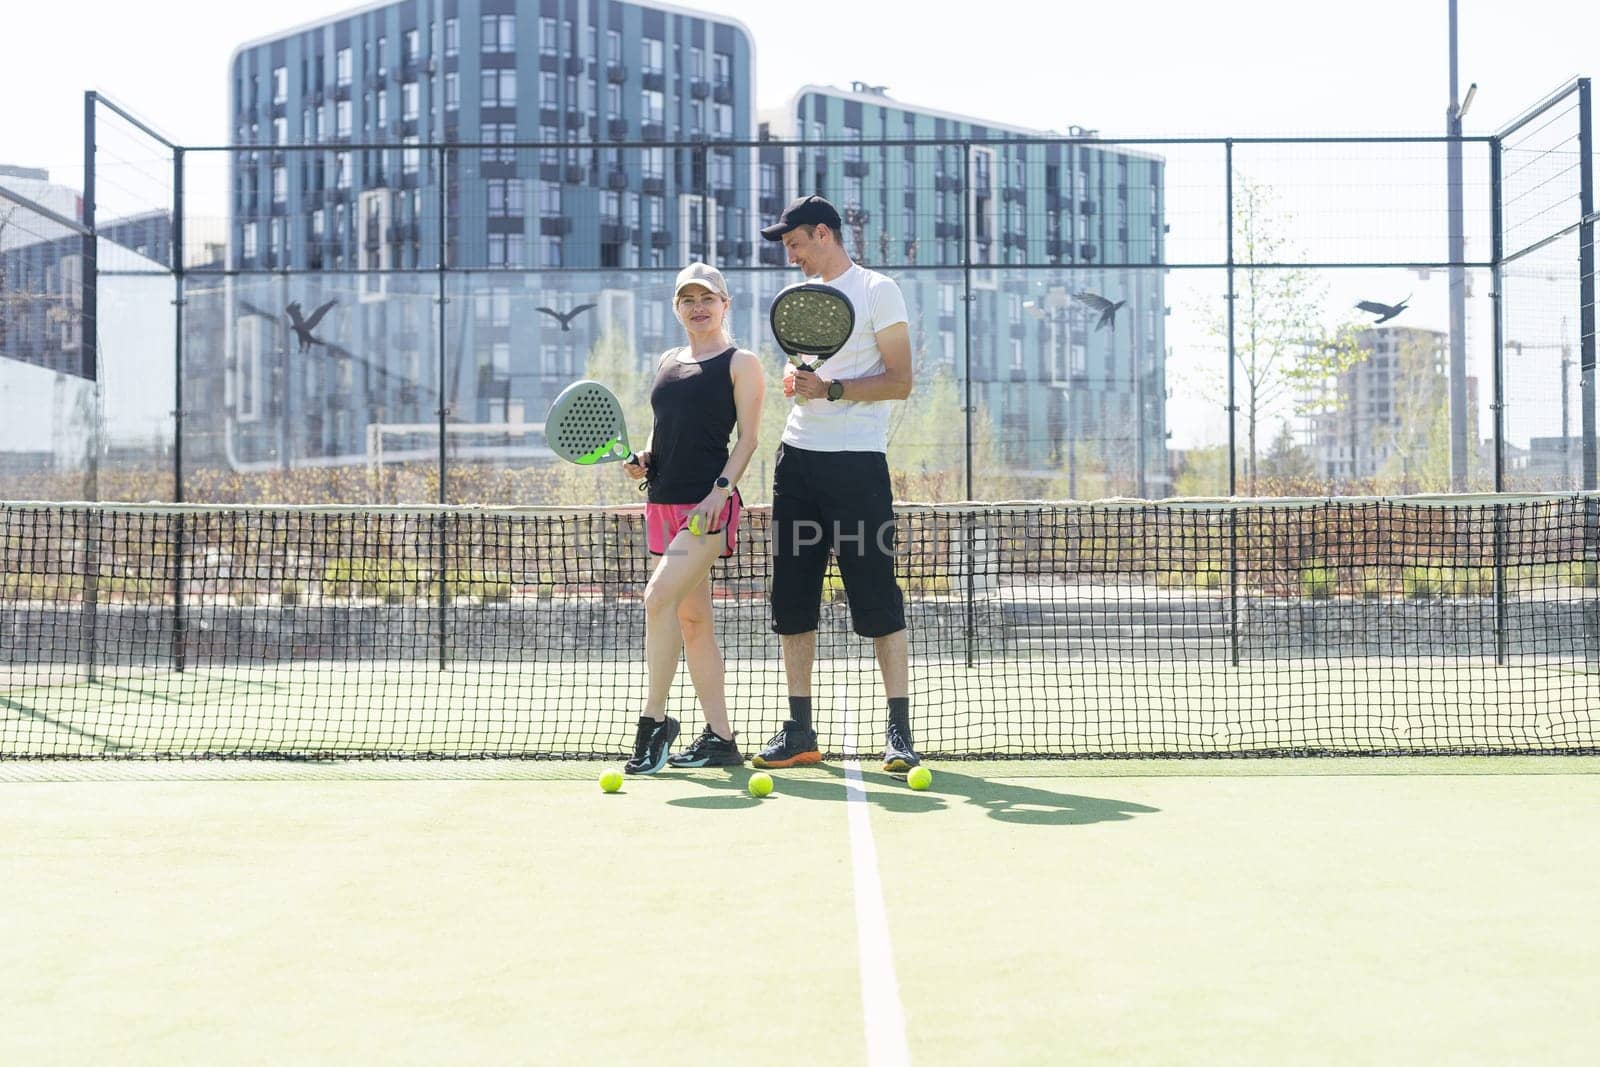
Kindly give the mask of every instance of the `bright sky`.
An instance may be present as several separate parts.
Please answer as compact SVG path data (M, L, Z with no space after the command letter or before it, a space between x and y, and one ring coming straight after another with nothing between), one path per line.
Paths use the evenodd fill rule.
M1147 0L1142 4L1051 4L1036 0L986 0L939 19L930 4L811 0L800 6L761 0L705 0L688 6L737 18L750 28L757 44L758 105L781 105L801 84L867 81L908 102L1025 126L1063 130L1072 123L1099 129L1103 136L1204 134L1442 133L1447 101L1447 0L1359 0L1306 4L1269 0ZM0 161L81 170L81 96L90 87L106 92L182 143L216 143L227 138L227 60L236 45L358 6L329 0L278 0L266 5L195 0L134 3L118 0L7 3L0 58ZM1466 132L1488 132L1573 75L1600 73L1600 4L1576 0L1461 0L1461 76L1480 85Z

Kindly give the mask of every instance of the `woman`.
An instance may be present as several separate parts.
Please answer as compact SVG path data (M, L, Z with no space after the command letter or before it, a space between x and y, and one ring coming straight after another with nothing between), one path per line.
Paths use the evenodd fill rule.
M722 273L709 265L695 262L678 273L673 306L689 343L662 355L651 394L654 424L647 447L623 469L630 478L649 478L646 521L649 552L661 558L646 587L646 655L649 671L649 692L626 773L651 775L669 764L679 767L734 766L743 763L727 713L723 661L715 638L710 578L713 560L733 555L742 504L736 486L756 448L764 386L762 369L756 355L736 346L727 327L730 299ZM682 653L707 721L704 730L687 749L668 758L669 747L679 732L679 722L666 714L667 697ZM736 424L739 436L731 454L727 442Z

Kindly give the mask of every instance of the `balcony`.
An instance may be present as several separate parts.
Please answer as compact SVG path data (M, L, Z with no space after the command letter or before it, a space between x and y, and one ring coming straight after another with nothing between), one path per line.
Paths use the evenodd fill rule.
M612 169L607 176L607 188L618 191L622 191L628 189L629 179L628 173L621 169Z
M552 163L540 163L538 170L538 176L541 181L550 182L561 182L562 167L558 164Z
M641 80L642 88L647 91L665 91L666 81L664 72L647 70L641 73Z
M654 230L651 235L651 243L653 247L662 248L669 248L673 243L673 235L671 231L665 230Z
M917 197L915 191L908 191L904 194L903 205L906 209L916 210L917 206Z
M961 226L960 222L938 221L935 225L935 237L942 239L957 238L961 236Z
M640 134L642 141L661 141L665 139L665 128L663 124L659 122L647 122L642 124Z
M581 111L575 110L567 110L565 117L565 125L570 130L582 129L585 123L585 116Z
M1022 202L1026 200L1026 190L1018 186L1006 186L1002 193L1002 198L1006 203L1017 202Z
M719 239L716 244L716 254L720 260L725 260L733 258L736 252L736 242L729 239Z
M1097 255L1097 249L1095 245L1091 243L1086 242L1079 245L1079 254L1080 258L1086 261L1091 261L1095 259Z
M851 177L862 177L866 176L869 170L869 166L864 160L846 160L843 164L844 175Z
M622 225L616 221L601 221L599 232L599 239L601 243L614 244L634 241L636 234L633 229Z
M664 195L666 188L665 178L658 176L645 176L641 182L641 192L650 195Z
M937 192L959 191L961 185L959 177L951 174L939 174L935 176L934 187Z
M609 83L616 84L622 84L626 82L628 71L625 65L617 63L608 63L606 67L606 79Z
M787 260L785 248L780 244L773 242L763 242L758 255L759 261L765 265L781 267L786 265Z
M724 82L718 84L714 87L712 95L715 102L721 104L731 104L733 100L733 87L731 83Z
M570 164L565 167L564 176L566 182L570 184L580 184L586 181L588 173L587 168L579 165Z
M1079 201L1079 214L1086 216L1091 215L1095 213L1095 204L1092 200L1084 199Z
M612 118L607 121L606 129L608 136L614 140L622 140L626 138L628 131L628 121L623 118Z
M727 206L733 204L736 199L736 191L731 188L718 188L713 191L713 197L718 204L722 206Z
M585 62L583 58L579 56L568 56L565 62L565 72L570 75L581 75L585 73Z
M759 200L759 210L766 215L775 215L781 212L785 205L782 197L774 194L763 194Z
M690 81L689 90L690 96L695 99L703 99L710 95L711 91L710 83L704 79L700 78L695 78Z
M565 216L552 218L548 217L540 219L540 234L544 236L563 236L569 234L572 230L572 220Z

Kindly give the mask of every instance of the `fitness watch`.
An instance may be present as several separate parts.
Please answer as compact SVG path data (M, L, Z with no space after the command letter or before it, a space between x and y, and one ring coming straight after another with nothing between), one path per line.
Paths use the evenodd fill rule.
M728 478L724 476L719 476L714 483L714 487L727 492L731 492L731 484Z
M841 400L844 390L843 382L839 380L834 380L829 383L826 394L827 398L830 402Z

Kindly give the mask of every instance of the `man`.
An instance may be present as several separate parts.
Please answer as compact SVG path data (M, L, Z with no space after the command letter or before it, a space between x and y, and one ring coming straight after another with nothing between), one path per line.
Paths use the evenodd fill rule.
M894 517L886 457L890 401L908 398L912 385L911 353L905 300L894 280L853 263L843 247L840 213L825 198L815 195L796 198L762 234L766 240L783 242L789 260L809 278L842 290L855 308L855 328L847 344L814 373L791 368L784 381L785 395L801 397L788 416L776 464L772 515L774 550L771 602L773 630L781 636L790 705L790 718L752 763L761 768L782 768L821 761L812 722L811 685L823 582L830 548L837 558L856 634L873 639L888 706L883 768L901 774L918 765L909 719L906 630L902 594L893 571Z

